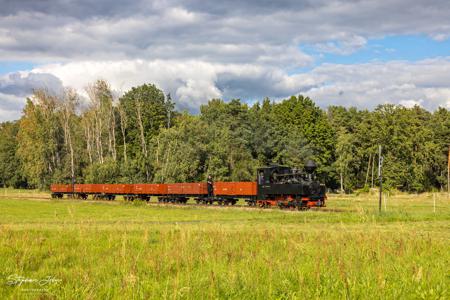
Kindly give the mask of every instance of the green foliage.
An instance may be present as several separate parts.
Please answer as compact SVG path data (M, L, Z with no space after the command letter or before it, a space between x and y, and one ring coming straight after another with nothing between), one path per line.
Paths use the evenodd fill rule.
M354 136L346 131L346 129L342 128L338 133L336 147L336 160L334 164L338 173L340 177L340 190L342 191L346 190L348 191L353 189L354 187L351 182L347 183L346 181L344 184L344 178L348 178L351 170L349 170L351 165L354 165L354 163L356 148L354 138Z
M62 178L55 178L56 170L61 167L61 161L62 157L61 152L63 141L62 129L57 116L56 98L43 91L36 91L32 99L28 99L24 111L24 115L20 121L18 136L18 146L17 153L22 163L22 170L29 183L33 186L40 188L44 188L49 186L51 182L55 180L59 181Z
M169 94L165 100L164 93L153 84L145 84L137 87L134 87L123 95L119 100L119 108L126 117L126 124L125 135L118 140L127 144L128 154L131 160L134 160L134 165L137 166L138 177L144 178L147 182L152 180L154 176L153 164L155 157L152 156L150 149L155 138L159 133L161 128L170 126L174 113L173 115L174 104Z
M155 161L155 182L190 182L203 180L204 167L206 155L206 146L205 144L207 132L207 125L197 117L183 114L176 119L176 124L172 128L162 129L159 135L156 139L156 143L154 151Z
M339 169L339 153L349 152L348 159L348 170L344 177L347 186L350 190L363 187L371 184L372 172L376 180L378 165L378 145L381 145L384 158L383 171L384 182L386 187L408 191L422 192L430 189L434 186L442 189L445 185L447 153L450 142L449 138L450 126L449 127L450 117L449 111L441 108L432 114L419 107L408 108L387 104L378 106L372 113L339 107L330 107L328 111L329 119L334 128L341 128L337 133L336 165Z
M280 164L290 166L303 167L306 161L310 159L314 159L312 146L305 138L300 131L294 130L285 135L280 135L279 139L276 141L278 147L275 148L277 153L273 161Z
M141 110L141 117L144 130L146 136L147 142L154 136L158 135L160 127L165 127L167 123L167 109L173 109L173 105L170 103L166 103L164 93L153 84L146 84L136 87L134 87L123 95L119 100L120 105L122 106L128 119L127 134L127 141L132 145L140 146L140 135L138 115L138 107L140 104ZM134 149L134 152L138 152L138 149Z
M4 186L17 188L22 187L26 187L26 181L21 170L20 160L16 153L17 149L17 135L19 128L19 122L6 122L4 123L0 123L0 186Z
M94 163L88 166L85 171L85 183L116 183L117 179L120 175L120 171L115 161L111 158L107 158L103 163Z
M208 124L208 140L207 149L208 155L206 165L206 172L211 175L217 180L230 181L238 181L253 180L255 176L254 171L257 166L251 153L251 149L252 133L248 106L242 103L237 99L231 100L228 104L221 100L216 99L211 101L206 105L202 106L200 118Z

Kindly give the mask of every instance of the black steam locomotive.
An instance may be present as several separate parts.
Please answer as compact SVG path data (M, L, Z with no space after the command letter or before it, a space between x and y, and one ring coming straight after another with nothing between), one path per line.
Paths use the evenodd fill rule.
M255 202L251 204L263 207L278 206L281 208L295 208L301 210L313 207L321 207L325 206L326 196L326 189L325 185L318 182L316 178L315 172L317 168L316 164L312 161L308 161L305 165L303 172L297 169L284 166L274 165L257 169L257 194Z

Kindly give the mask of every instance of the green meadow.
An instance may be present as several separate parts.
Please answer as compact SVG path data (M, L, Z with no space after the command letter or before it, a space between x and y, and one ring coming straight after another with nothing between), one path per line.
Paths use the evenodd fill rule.
M15 299L448 299L450 295L450 197L443 193L413 195L403 194L388 195L379 214L376 194L330 196L326 208L301 212L251 208L176 206L117 201L50 200L47 193L29 191L0 190L0 299Z

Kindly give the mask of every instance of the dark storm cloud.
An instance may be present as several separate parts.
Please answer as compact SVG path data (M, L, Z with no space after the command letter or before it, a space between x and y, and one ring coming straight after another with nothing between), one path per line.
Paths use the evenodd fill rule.
M19 119L27 97L35 90L40 89L44 89L53 94L60 94L63 90L63 85L60 79L51 74L41 73L16 72L1 76L0 77L0 122L10 120Z
M118 17L133 14L142 9L150 10L151 5L144 5L145 1L138 1L116 0L112 1L108 0L94 0L96 1L87 0L5 0L0 1L2 9L0 11L0 15L6 16L9 15L13 15L22 12L40 13L50 15L70 16L78 19L82 19L99 16L110 17Z
M205 12L218 16L231 15L247 15L270 14L274 12L280 11L303 10L321 6L325 1L319 0L315 1L281 0L279 1L265 0L247 1L235 0L228 1L183 1L184 6L189 9L194 11Z
M269 96L276 99L287 97L291 95L309 90L315 86L299 82L294 86L287 86L285 80L287 78L278 72L271 72L267 70L256 74L238 74L230 72L226 72L218 74L216 84L225 99L259 100Z
M47 74L43 73L37 74L32 73L24 74L18 72L14 73L10 73L4 76L0 77L0 93L6 95L11 95L21 97L25 97L31 94L33 90L40 89L44 88L51 92L56 93L60 93L62 90L62 83L60 79L55 76L51 74Z
M222 1L148 1L142 0L138 1L120 0L110 1L112 0L68 0L64 1L52 0L1 0L2 8L0 15L12 15L21 12L31 12L52 15L59 15L68 16L80 19L84 19L92 17L103 17L114 18L137 14L157 13L161 9L168 7L186 7L188 10L205 13L217 16L222 16L231 14L235 15L260 14L266 14L281 10L303 9L315 7L322 5L325 1L288 1L284 0L276 1L267 0L255 1L242 1L238 0Z

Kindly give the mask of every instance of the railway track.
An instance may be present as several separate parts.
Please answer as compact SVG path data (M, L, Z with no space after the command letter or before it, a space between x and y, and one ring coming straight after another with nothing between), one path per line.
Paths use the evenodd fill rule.
M0 199L16 199L48 201L58 201L75 200L80 202L89 203L104 203L117 205L122 204L143 203L141 204L149 206L170 207L177 207L181 208L186 207L195 207L215 209L225 209L229 208L249 210L274 210L288 212L302 212L297 210L291 209L280 209L276 207L272 207L264 208L257 206L251 206L240 204L231 205L207 204L188 203L184 204L176 203L163 203L151 201L147 202L140 200L135 200L136 202L125 201L119 200L103 200L99 199L93 200L83 200L70 198L58 199L52 199L49 195L48 197L42 196L28 196L6 195L0 195ZM333 212L348 212L352 210L339 209L322 207L323 208L311 208L312 211Z
M0 195L0 198L17 199L37 199L46 200L50 200L52 199L48 196L49 197L41 196L26 196L8 195Z
M251 206L239 204L231 205L208 204L186 203L185 204L179 203L164 203L152 201L136 200L132 201L118 200L109 200L99 199L85 200L73 198L60 198L55 199L50 197L42 196L28 196L6 195L0 195L0 199L2 198L15 199L32 199L36 200L57 201L74 200L78 202L93 203L103 203L118 204L123 203L127 204L138 203L142 203L148 205L158 206L177 207L185 207L189 206L196 207L218 207L225 208L229 207L229 208L233 207L246 208L261 208L259 207Z

